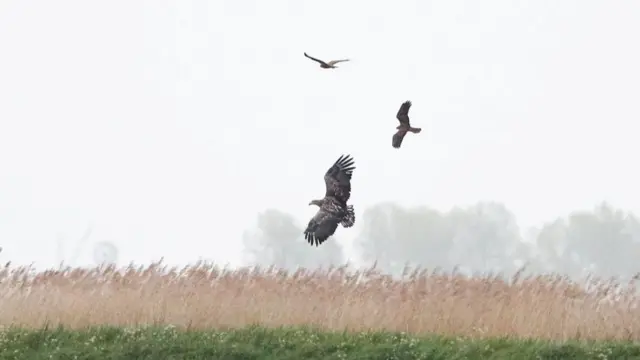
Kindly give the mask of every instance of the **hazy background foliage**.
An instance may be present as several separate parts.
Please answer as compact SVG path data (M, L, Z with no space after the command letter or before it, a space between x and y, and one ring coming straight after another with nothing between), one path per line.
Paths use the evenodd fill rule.
M375 263L383 271L399 275L406 265L440 269L450 271L455 268L466 274L500 272L509 275L526 265L526 273L541 273L556 272L576 279L590 275L628 279L640 271L637 256L640 252L640 224L636 216L604 202L595 206L590 210L575 211L563 217L549 221L539 228L520 229L515 216L505 205L497 202L480 202L470 207L456 207L447 212L436 211L427 206L408 208L388 202L368 207L357 220L362 224L354 244L358 259L347 259L354 263L368 266ZM268 266L273 265L289 269L345 264L344 245L340 240L341 227L333 238L318 248L311 248L305 241L302 234L305 224L297 223L292 215L270 208L258 215L255 229L244 232L245 258L247 262Z

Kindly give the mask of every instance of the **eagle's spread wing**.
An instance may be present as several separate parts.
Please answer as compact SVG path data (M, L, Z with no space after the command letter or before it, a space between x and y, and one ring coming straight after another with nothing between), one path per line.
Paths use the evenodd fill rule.
M406 130L399 129L393 136L392 139L392 147L395 148L400 148L400 147L405 136L407 132Z
M325 197L334 197L346 204L346 203L350 197L351 187L351 182L352 173L355 168L353 158L349 155L343 155L326 171L324 178L326 186L326 190Z
M403 126L404 125L409 126L410 122L408 114L410 108L412 104L411 101L405 101L401 106L397 114L397 118Z
M323 205L320 208L316 214L309 222L307 227L304 232L305 238L309 244L317 246L321 244L334 234L339 224L344 216L344 211L341 205L334 199L326 198Z
M314 58L310 56L305 52L304 54L305 56L306 57L319 63L325 65L327 65L324 61Z
M348 59L344 59L340 60L333 60L328 62L328 65L332 66L336 64L342 62L346 62L350 60Z

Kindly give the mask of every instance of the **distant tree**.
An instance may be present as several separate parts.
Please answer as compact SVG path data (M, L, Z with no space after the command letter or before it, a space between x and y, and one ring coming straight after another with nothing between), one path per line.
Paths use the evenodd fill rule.
M383 271L399 275L406 264L432 267L448 265L447 254L450 247L448 241L451 237L450 230L443 215L436 211L426 208L404 209L392 203L381 203L365 210L362 216L363 230L355 240L356 246L359 250L364 261L368 263L377 262L377 267Z
M538 252L538 258L545 272L554 272L574 276L579 276L585 266L579 256L569 248L568 237L569 228L565 219L560 218L550 222L545 223L537 235L536 243Z
M575 276L591 274L606 277L629 277L640 271L640 266L636 260L640 253L640 223L635 215L617 209L606 203L601 203L591 211L575 211L564 219L559 219L544 226L538 236L537 243L547 267L555 271Z
M529 255L529 247L521 241L519 231L514 215L502 204L486 202L478 204L467 209L457 208L445 214L425 207L405 209L390 203L378 204L366 210L362 216L363 230L356 240L356 245L365 261L369 263L377 261L377 265L383 270L396 274L400 273L405 264L421 267L451 269L455 266L472 271L510 271L516 268L518 257L523 264Z
M477 272L500 272L507 274L514 272L531 258L532 252L530 246L523 242L515 216L505 205L495 202L480 202L468 208L456 208L449 212L448 216L454 235L452 241L455 245L451 257L455 259L457 265L468 267Z
M326 268L332 265L343 265L345 261L342 250L336 238L332 238L318 247L311 246L304 240L302 227L298 225L292 216L272 208L258 214L256 228L243 234L244 253L250 263L262 266L269 266L274 265L280 268L291 270L301 267L312 269L320 267Z

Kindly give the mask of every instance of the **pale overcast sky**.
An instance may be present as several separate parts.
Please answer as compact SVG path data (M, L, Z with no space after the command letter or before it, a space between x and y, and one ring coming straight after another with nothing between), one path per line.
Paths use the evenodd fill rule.
M640 1L442 1L412 0L349 2L335 0L99 1L5 1L0 2L0 241L2 261L50 266L56 261L56 236L64 236L69 254L89 223L93 224L92 242L109 239L119 246L121 262L147 262L164 256L168 263L187 263L203 257L234 264L240 262L241 233L254 224L258 212L271 207L293 214L303 226L316 210L307 203L324 195L323 174L339 155L350 152L356 160L351 201L360 219L365 208L384 200L406 205L427 205L443 210L484 200L503 201L516 215L522 229L606 200L616 206L640 213L640 172L637 167L640 87ZM390 147L398 108L404 100L412 100L411 123L424 129L420 135L408 134L400 151ZM324 70L302 55L304 51L321 59L351 58L334 70ZM347 243L361 231L358 222L353 229L338 228L338 236ZM77 262L91 264L90 243Z

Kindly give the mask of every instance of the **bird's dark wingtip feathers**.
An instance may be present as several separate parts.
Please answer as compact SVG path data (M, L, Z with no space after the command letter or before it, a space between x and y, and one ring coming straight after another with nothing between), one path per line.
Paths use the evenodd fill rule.
M406 101L402 103L401 108L402 109L406 108L407 113L408 112L412 105L412 102L410 100L406 100Z
M319 246L325 240L321 240L312 233L308 232L306 232L304 233L305 237L305 240L312 246Z
M353 165L354 164L354 160L352 156L349 154L345 155L341 155L338 159L334 164L335 165L339 165L343 167L348 167Z
M342 155L336 161L333 166L338 168L343 172L350 178L350 177L352 173L355 169L354 163L354 159L349 155Z

